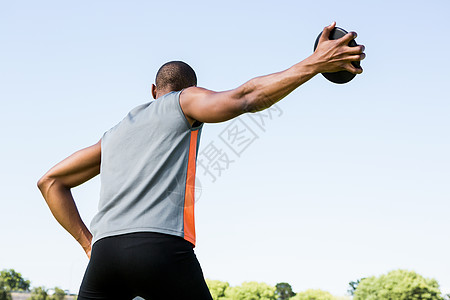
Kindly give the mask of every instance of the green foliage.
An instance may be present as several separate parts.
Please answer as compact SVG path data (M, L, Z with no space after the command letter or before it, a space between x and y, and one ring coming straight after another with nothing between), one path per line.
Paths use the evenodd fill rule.
M39 287L37 287L32 289L31 297L27 300L62 300L64 299L66 295L65 291L57 287L54 288L54 293L50 296L48 290L43 286Z
M336 299L333 295L328 292L318 289L309 289L303 292L297 293L297 295L289 299L292 300L334 300Z
M5 286L11 290L12 291L29 291L30 287L30 282L29 280L25 280L20 273L18 273L13 269L5 269L0 272L0 278L2 278Z
M275 294L276 288L268 285L264 283L252 282L245 282L240 286L232 287L225 289L225 296L224 300L276 300L277 298Z
M402 270L396 270L388 273L388 274L377 277L373 276L361 280L357 288L354 293L354 300L389 300L393 299L398 300L442 300L443 298L440 294L439 285L435 279L427 279L412 271Z
M7 287L5 283L3 278L1 276L0 279L0 300L11 300L11 295L9 287Z
M351 281L349 284L349 287L347 291L349 294L353 296L361 280L365 278L362 278L355 281Z
M29 300L50 300L50 298L48 296L47 290L45 287L41 286L42 287L34 287L31 293L31 297L27 299Z
M57 287L55 287L54 289L54 293L50 298L49 296L49 300L63 300L66 294L65 291Z
M290 284L285 282L280 282L282 283L277 283L275 287L276 287L276 291L275 293L277 297L277 300L283 300L288 299L296 295L294 293Z
M206 279L206 282L208 286L210 292L213 298L213 300L220 300L224 299L225 295L225 290L230 287L228 282L224 282L217 280L210 280Z

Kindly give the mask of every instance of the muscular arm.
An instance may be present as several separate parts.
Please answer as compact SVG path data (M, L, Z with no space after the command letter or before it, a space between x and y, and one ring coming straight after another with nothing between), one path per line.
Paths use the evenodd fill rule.
M349 47L348 43L357 36L352 32L337 40L329 40L328 37L335 24L333 24L325 28L316 50L313 55L288 69L277 73L254 78L235 89L223 92L215 92L201 88L193 87L184 90L180 97L180 103L183 111L191 124L196 120L202 122L212 123L225 121L247 112L256 112L267 108L282 99L298 87L319 73L346 70L355 74L359 74L363 71L354 67L350 62L364 59L364 46Z
M101 144L100 140L97 144L81 150L73 154L56 165L47 172L38 182L38 186L52 213L55 218L79 243L83 248L89 258L90 256L92 235L80 217L79 213L71 193L71 188L79 185L94 177L100 173L101 150Z

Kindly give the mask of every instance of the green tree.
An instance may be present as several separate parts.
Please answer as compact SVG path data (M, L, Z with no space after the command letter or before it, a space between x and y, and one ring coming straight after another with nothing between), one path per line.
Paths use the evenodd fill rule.
M275 294L276 294L278 300L283 300L288 299L296 295L294 293L290 284L285 282L281 282L276 284L276 290Z
M336 299L333 295L328 292L318 289L309 289L303 292L297 293L297 295L289 299L292 300L334 300Z
M7 287L5 283L3 278L1 276L0 279L0 300L11 300L11 295L9 287Z
M47 290L45 287L41 286L42 287L34 287L31 293L31 297L27 299L29 300L50 300L50 298L48 296Z
M361 280L365 278L362 278L355 281L351 281L349 284L349 287L347 291L349 294L353 296L355 291L357 288Z
M13 269L5 269L0 272L0 276L3 280L4 281L4 285L12 291L29 291L30 285L30 281L23 278L21 274L17 272Z
M52 300L63 300L66 295L65 291L55 286L53 295L52 295L47 299Z
M225 299L228 300L275 300L278 298L275 294L276 288L272 286L268 285L264 283L252 282L245 282L240 286L232 287L225 289Z
M208 286L210 292L213 298L213 300L220 300L225 299L225 292L228 287L229 289L229 284L228 282L224 282L217 280L211 280L207 279L206 282Z
M437 281L434 279L427 279L412 271L402 270L396 270L388 273L388 274L377 277L373 276L361 280L354 293L354 300L388 300L392 299L401 300L443 300Z

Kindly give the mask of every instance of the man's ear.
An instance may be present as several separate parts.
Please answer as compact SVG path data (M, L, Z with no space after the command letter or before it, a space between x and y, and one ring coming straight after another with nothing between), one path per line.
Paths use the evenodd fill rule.
M157 92L157 88L156 88L155 84L152 84L151 88L151 92L154 99L156 99Z

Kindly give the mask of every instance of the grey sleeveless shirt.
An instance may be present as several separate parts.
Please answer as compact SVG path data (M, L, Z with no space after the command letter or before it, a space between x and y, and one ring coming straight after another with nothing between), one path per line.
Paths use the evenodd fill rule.
M171 92L149 103L136 107L119 123L104 134L101 143L101 187L98 211L91 223L91 230L93 234L93 242L105 237L134 232L156 232L179 236L195 245L194 202L196 161L202 126L191 127L184 115L179 102L180 92Z

